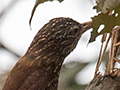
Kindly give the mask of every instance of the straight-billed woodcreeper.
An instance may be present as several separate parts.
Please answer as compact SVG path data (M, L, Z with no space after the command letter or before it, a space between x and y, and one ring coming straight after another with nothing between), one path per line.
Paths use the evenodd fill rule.
M76 46L82 34L87 30L91 28L91 22L88 22L81 24L71 18L59 17L60 18L55 18L51 20L40 29L34 38L28 50L24 56L19 60L11 71L4 85L2 90L57 90L58 84L58 80L61 67L64 60L69 54Z

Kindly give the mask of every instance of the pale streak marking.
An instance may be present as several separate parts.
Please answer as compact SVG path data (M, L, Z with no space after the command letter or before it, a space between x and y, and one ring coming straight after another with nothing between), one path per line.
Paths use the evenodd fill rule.
M56 32L55 31L54 36L56 36L56 34L61 33L61 30L60 30Z
M57 66L54 70L54 74L56 72L59 66Z
M34 62L34 60L28 65L32 66Z
M55 26L56 23L53 23L51 27Z
M50 58L49 57L54 54L54 51L53 53L50 53L46 56L47 58L46 64L47 63L52 59ZM55 56L54 59L56 59Z
M54 83L54 77L48 84L49 87L53 81Z
M34 59L36 60L42 57L40 56L38 56Z
M52 67L50 66L45 70L47 71Z
M42 51L43 50L45 50L47 45L46 44L43 48L37 51L35 51L36 54Z
M41 49L37 51L34 52L37 53L41 52L41 51L46 49L46 47L53 45L51 43L53 42L49 42L47 45L43 45L45 46ZM39 42L38 41L38 43L39 43Z
M42 61L39 61L38 66L40 66L41 62Z
M43 39L39 39L37 43L32 46L29 51L31 51L34 47L38 45L39 43L40 42L46 39L47 38L41 38Z
M47 63L52 59L48 58L46 62Z

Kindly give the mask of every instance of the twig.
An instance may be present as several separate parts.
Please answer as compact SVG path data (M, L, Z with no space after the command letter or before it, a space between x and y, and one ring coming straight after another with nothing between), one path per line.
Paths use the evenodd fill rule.
M6 48L4 45L0 44L0 48L3 48L13 54L19 58L22 57L12 51Z
M115 73L113 72L114 70L113 71L116 61L119 62L116 57L119 45L120 38L119 34L120 36L120 27L119 26L115 28L114 28L112 32L111 41L111 47L109 59L107 67L105 74L107 75L110 74ZM113 75L114 75L115 74L113 74Z
M114 60L119 63L120 63L120 60L114 57Z
M96 67L94 78L97 76L97 72L100 73L98 72L101 62L101 57L103 46L103 41L100 49L100 53L98 59L98 61Z

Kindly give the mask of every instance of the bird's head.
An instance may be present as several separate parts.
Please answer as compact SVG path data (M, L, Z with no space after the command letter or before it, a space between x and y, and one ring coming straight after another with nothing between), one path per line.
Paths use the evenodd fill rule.
M87 24L88 23L81 24L74 20L70 18L65 18L61 17L59 18L55 18L51 20L40 29L34 38L26 54L19 60L10 73L10 74L7 80L6 81L5 85L3 88L3 90L45 90L57 90L58 84L58 79L61 67L65 57L75 48L81 36L87 29L91 28L91 22Z
M35 37L29 49L29 51L35 52L35 55L37 55L41 53L42 51L42 53L51 54L51 55L53 54L57 56L63 57L65 58L76 46L81 36L85 30L84 31L85 27L85 26L70 18L67 18L62 17L58 18L55 18L51 20L41 28Z

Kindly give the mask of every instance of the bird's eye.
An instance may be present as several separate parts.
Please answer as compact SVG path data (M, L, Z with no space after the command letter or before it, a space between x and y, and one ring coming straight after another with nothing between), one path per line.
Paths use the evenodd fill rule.
M77 33L79 29L77 28L75 28L74 31L74 33Z
M71 35L75 36L79 29L79 27L75 25L76 26L73 26L70 30L69 35Z

